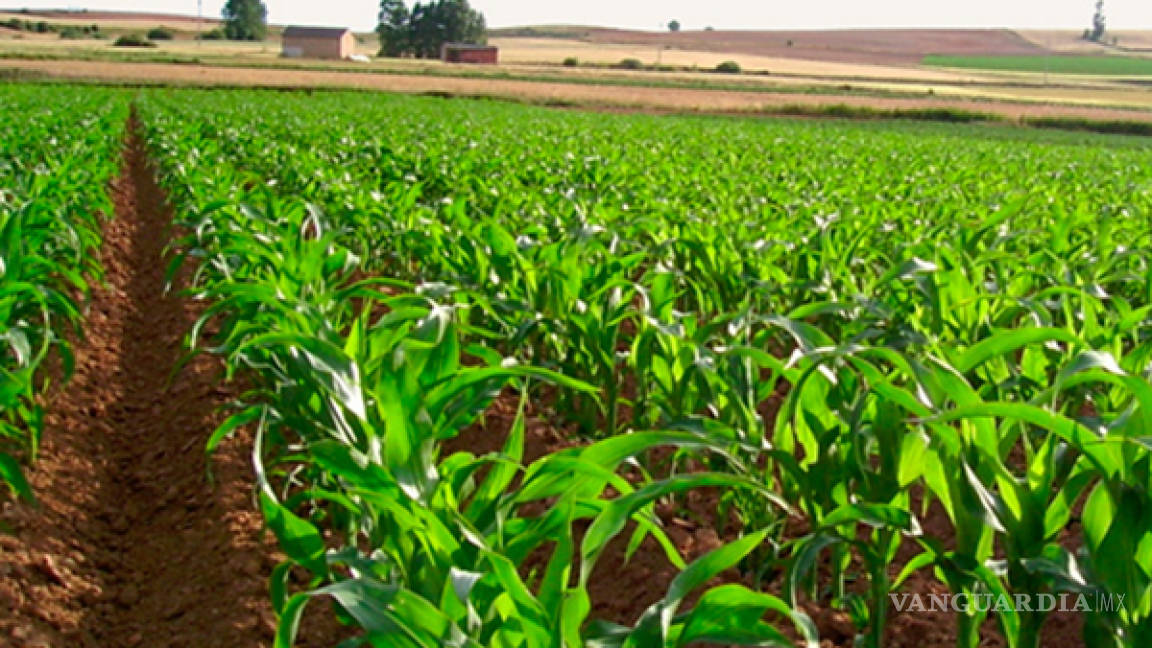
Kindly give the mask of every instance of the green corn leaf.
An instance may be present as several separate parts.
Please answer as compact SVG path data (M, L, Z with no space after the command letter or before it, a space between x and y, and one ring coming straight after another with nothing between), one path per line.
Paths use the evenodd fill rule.
M1063 342L1072 346L1080 345L1080 339L1063 329L1045 328L1026 328L1001 332L982 340L961 354L954 365L959 373L966 374L991 359L1017 350L1028 345L1050 342Z
M35 498L31 488L24 476L23 471L18 461L10 455L0 452L0 481L3 481L12 491L17 496L29 502L35 503Z
M686 646L695 641L704 641L728 645L793 647L794 643L774 627L762 619L766 613L773 613L782 618L791 618L798 613L777 597L752 591L741 585L732 584L719 586L707 591L688 615L676 646ZM809 647L818 645L816 629L810 625L796 624L805 631L805 639Z
M310 523L300 518L280 505L271 495L261 491L260 498L261 508L267 524L276 536L282 549L294 561L303 566L316 575L324 575L328 572L324 556L325 546L319 531Z
M205 454L213 454L223 440L233 434L236 430L259 420L264 413L263 406L251 406L239 412L228 417L213 433L205 445Z
M724 571L732 567L766 540L768 531L764 530L746 536L712 551L694 561L674 578L664 598L646 611L625 645L630 646L667 646L671 631L672 622L677 610L687 596Z
M598 558L609 542L624 529L627 520L641 508L670 493L705 487L721 487L746 489L771 501L784 510L788 509L787 503L761 485L742 477L720 473L698 473L687 475L679 475L648 485L629 494L612 500L604 511L595 518L584 537L581 549L581 583L586 583Z

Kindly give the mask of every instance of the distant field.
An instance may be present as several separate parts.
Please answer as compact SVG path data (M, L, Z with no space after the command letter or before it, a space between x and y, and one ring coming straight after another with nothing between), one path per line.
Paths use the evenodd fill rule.
M1077 54L1114 54L1121 50L1130 53L1145 53L1152 54L1152 30L1116 30L1108 29L1108 41L1102 44L1084 40L1080 30L1016 30L1020 36L1042 48L1062 53ZM933 52L937 54L945 54L948 52Z
M860 64L907 66L916 65L928 54L959 56L986 55L1042 55L1046 50L1008 29L870 29L848 30L738 31L684 31L676 33L591 28L568 36L595 43L626 44L739 54Z
M201 20L193 16L162 14L85 11L32 11L26 12L10 9L0 9L0 21L6 21L14 18L34 22L43 21L51 24L67 26L97 25L104 31L111 33L134 31L142 31L155 27L162 26L180 35L190 35L199 31L212 29L219 26L221 21L217 17L208 16Z
M938 96L922 98L777 92L673 88L448 76L432 76L325 70L223 67L185 63L177 64L83 61L27 60L15 59L0 61L0 78L3 74L78 80L97 80L106 82L178 85L301 88L345 88L453 96L479 96L561 106L578 106L665 112L747 113L773 114L799 106L809 112L844 106L851 110L910 113L942 109L993 114L1011 120L1046 118L1078 118L1102 120L1152 122L1152 111L1138 109L1046 103L1013 103Z
M446 65L438 61L376 59L366 63L280 60L280 26L271 26L268 40L257 43L194 40L195 34L219 25L215 19L200 23L194 17L122 12L47 11L10 13L0 9L0 19L43 20L57 26L97 24L105 39L65 40L57 33L37 33L0 27L0 59L40 61L38 67L71 68L73 61L124 63L163 63L202 66L201 75L211 76L217 67L287 68L317 73L307 83L346 85L352 78L331 79L335 71L343 75L461 77L471 86L509 81L524 82L514 86L537 100L538 84L584 85L575 102L589 100L583 95L601 84L616 103L634 87L644 92L641 104L651 104L650 90L670 93L698 90L710 93L669 101L678 109L742 110L770 93L774 110L786 95L821 95L867 102L880 98L933 99L956 101L1049 103L1091 110L1099 108L1135 109L1145 113L1152 107L1152 86L1142 87L1115 70L1104 71L1117 78L1064 75L1042 78L1043 68L965 67L928 67L921 64L927 54L970 60L974 57L1030 57L1041 62L1046 51L1059 51L1070 56L1089 52L1066 49L1079 44L1071 32L1029 32L1027 37L1011 30L975 29L758 31L630 31L587 26L535 26L492 30L490 42L500 47L501 66L479 68ZM117 35L128 33L140 34L161 24L173 31L176 38L140 52L111 46ZM358 34L357 53L374 57L379 47L373 34ZM636 59L647 66L670 66L663 71L610 69L624 59ZM710 71L728 59L737 62L747 73L740 75L715 75ZM1117 32L1123 46L1138 47L1150 33ZM578 67L561 65L568 58L578 59ZM668 101L663 97L653 103L664 110ZM723 95L730 90L742 96L737 100ZM396 83L374 79L369 85Z
M677 66L694 67L709 70L725 60L735 60L746 70L765 71L782 74L869 78L883 78L932 82L951 82L960 79L969 80L976 75L959 75L953 72L941 70L927 70L914 66L891 66L752 54L678 48L671 49L635 44L594 43L570 38L514 37L498 37L490 38L491 43L500 47L501 62L512 64L547 64L558 65L567 58L572 57L583 63L602 64L615 64L626 58L634 58L648 65L663 64Z
M1049 72L1059 74L1070 74L1144 76L1152 75L1152 59L1116 56L955 56L929 55L922 60L925 65L941 67L1022 72Z

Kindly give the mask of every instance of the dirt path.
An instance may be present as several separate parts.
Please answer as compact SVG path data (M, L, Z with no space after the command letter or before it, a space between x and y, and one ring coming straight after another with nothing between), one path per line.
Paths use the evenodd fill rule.
M164 199L148 170L140 140L133 135L126 151L123 175L112 189L118 213L105 227L104 261L108 287L95 293L85 328L87 339L76 344L76 375L49 406L41 458L31 477L41 508L8 504L0 517L15 533L0 536L0 646L55 647L205 646L250 648L270 645L273 623L264 583L274 560L261 539L261 522L251 503L251 472L242 441L228 442L214 462L215 487L208 485L202 447L218 420L215 409L229 398L219 386L219 362L206 356L196 359L168 385L168 375L182 353L181 338L195 316L195 306L164 292L162 252L168 236Z

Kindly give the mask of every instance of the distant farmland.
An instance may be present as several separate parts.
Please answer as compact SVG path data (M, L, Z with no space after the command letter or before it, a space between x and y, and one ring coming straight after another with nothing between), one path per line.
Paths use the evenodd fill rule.
M1113 75L1138 76L1152 76L1152 58L1144 58L1113 56L1035 56L959 56L929 55L922 60L925 65L956 68L1029 72L1049 72L1063 74Z
M578 37L591 42L663 46L673 48L826 61L888 65L918 65L926 55L973 56L979 55L1018 56L1041 55L1047 50L1010 30L942 29L743 31L696 31L672 33L595 29L587 30Z

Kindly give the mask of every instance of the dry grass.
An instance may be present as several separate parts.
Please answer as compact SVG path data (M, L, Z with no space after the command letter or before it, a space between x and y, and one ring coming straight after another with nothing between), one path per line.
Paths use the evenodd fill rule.
M1131 86L1125 87L1006 87L977 86L957 92L957 96L963 96L1001 101L1030 102L1106 107L1128 107L1139 110L1147 111L1152 108L1152 88Z

